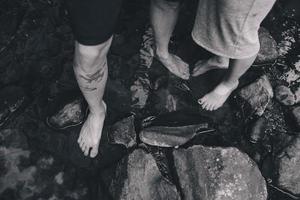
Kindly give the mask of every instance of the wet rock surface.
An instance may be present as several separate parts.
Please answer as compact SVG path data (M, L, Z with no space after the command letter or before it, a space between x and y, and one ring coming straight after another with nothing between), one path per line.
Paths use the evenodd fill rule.
M84 104L82 99L77 99L67 104L60 110L56 113L46 119L47 123L51 128L58 129L65 129L69 127L75 126L80 124L83 123L85 116L86 118L87 112L87 108Z
M298 106L292 109L292 116L294 120L295 125L298 130L300 130L300 106Z
M136 145L137 144L136 139L137 137L135 129L134 119L135 119L133 115L131 115L131 116L121 120L112 125L112 126L109 131L108 135L109 139L109 142L113 144L121 144L125 146L126 148L130 148Z
M283 104L288 106L293 105L296 103L296 99L295 96L289 87L285 86L278 86L277 88L276 86L275 92L275 96L278 101Z
M250 116L254 114L260 116L263 114L266 108L273 97L273 90L267 76L264 75L254 82L247 86L243 88L238 92L238 96L242 101L240 106L246 111L243 112Z
M260 50L255 61L255 64L262 64L271 63L275 61L279 55L278 52L277 47L277 43L268 30L262 27L259 30L259 31Z
M113 199L127 200L128 199L137 200L168 199L173 200L180 199L179 193L174 185L163 178L160 172L152 155L147 153L141 149L137 149L120 161L115 170L111 176L111 180L107 178L107 171L102 174L105 184L107 184L110 193Z
M174 156L174 161L180 184L184 194L185 199L201 199L206 200L217 199L230 200L234 199L257 200L263 200L267 199L266 183L255 163L245 154L234 148L218 148L199 146L195 146L187 149L174 150L173 154Z
M168 147L177 147L183 145L192 139L197 135L199 135L213 132L215 131L214 129L209 127L208 123L205 123L201 124L176 127L158 126L154 126L143 129L140 133L140 139L145 143L153 146Z
M288 147L283 150L277 159L276 163L278 168L277 170L278 176L278 184L281 188L289 191L293 193L294 194L299 195L300 193L300 177L299 170L298 170L300 166L300 139L298 136Z

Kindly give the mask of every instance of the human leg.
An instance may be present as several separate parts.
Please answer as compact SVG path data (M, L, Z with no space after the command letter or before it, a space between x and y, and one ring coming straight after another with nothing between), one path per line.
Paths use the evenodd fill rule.
M170 39L176 24L179 12L180 6L180 2L176 1L158 0L152 0L150 8L150 18L152 27L154 32L155 44L155 52L156 56L168 70L177 76L184 79L189 79L189 70L188 65L177 56L169 53L169 45Z
M222 81L210 92L198 100L198 102L204 109L212 111L217 109L221 107L230 95L237 87L239 83L239 79L250 67L253 63L257 55L256 55L249 58L243 59L230 59L229 67Z
M90 112L85 122L82 127L78 141L79 145L86 156L88 156L91 149L90 156L94 158L97 154L106 112L106 106L102 99L104 94L105 86L107 79L108 70L107 67L107 54L112 41L112 37L105 42L99 45L90 46L86 46L76 42L75 46L74 69L75 75L79 86L89 106L89 110Z
M194 68L193 71L192 76L198 76L207 72L214 69L224 69L228 68L229 64L229 58L224 57L215 55L213 56L207 60L200 60L196 63Z
M91 0L87 1L77 0L66 0L67 6L69 12L70 22L76 42L75 41L74 71L79 86L88 104L90 112L85 122L82 127L78 141L80 147L86 156L88 156L90 151L90 157L94 157L97 155L106 111L106 106L102 99L107 78L107 54L112 41L112 37L122 3L122 0L113 0L107 1Z

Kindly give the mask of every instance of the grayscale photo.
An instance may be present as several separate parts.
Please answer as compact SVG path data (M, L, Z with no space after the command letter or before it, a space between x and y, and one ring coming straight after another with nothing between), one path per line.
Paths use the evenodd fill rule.
M300 0L0 0L0 200L300 200Z

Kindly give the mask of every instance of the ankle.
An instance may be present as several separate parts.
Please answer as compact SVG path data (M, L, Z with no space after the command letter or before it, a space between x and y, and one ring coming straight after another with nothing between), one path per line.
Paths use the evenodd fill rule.
M239 80L224 80L220 83L228 87L234 87L238 85L239 84Z
M90 110L89 108L91 114L95 116L101 116L106 114L106 107L105 103L101 102L99 106L91 108L90 106Z
M155 53L159 58L166 59L168 58L170 54L169 54L168 50L164 49L165 48L162 49L156 48Z

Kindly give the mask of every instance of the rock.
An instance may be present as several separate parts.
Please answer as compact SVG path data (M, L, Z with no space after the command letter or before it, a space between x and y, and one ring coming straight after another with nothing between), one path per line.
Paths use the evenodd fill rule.
M149 95L150 87L151 89L151 84L148 73L153 61L154 53L153 47L154 43L153 29L149 28L148 28L142 38L143 38L142 44L139 53L139 65L137 70L136 71L136 79L135 79L133 84L130 88L132 95L132 107L140 109L145 107Z
M266 183L255 163L245 154L234 148L209 147L199 146L194 146L187 149L182 149L174 150L173 154L174 156L174 161L179 180L185 199L217 200L266 200L267 196Z
M287 84L292 85L298 82L299 82L300 78L300 75L298 71L290 67L289 66L289 70L283 73L282 77L280 78L287 83Z
M139 77L135 80L133 84L130 88L131 93L132 107L140 109L144 108L147 102L149 96L150 90L150 80L149 80L146 75L145 77Z
M69 127L75 126L80 124L83 123L85 117L87 113L87 108L85 108L83 104L82 99L77 99L67 104L61 109L50 117L46 118L47 123L51 128L58 129L65 129Z
M257 119L253 124L251 128L249 133L250 137L250 142L254 143L255 144L262 140L265 134L266 124L266 119L264 117L260 117L262 118Z
M277 44L273 37L270 34L268 30L262 27L259 30L259 34L260 48L259 52L255 61L255 64L263 64L272 62L277 58L279 54L277 48Z
M141 144L142 145L138 146L142 148L152 155L156 162L158 168L163 177L166 178L167 181L170 182L174 183L174 176L172 167L170 164L169 158L169 154L171 150L170 148L164 148L160 147Z
M292 109L292 117L294 120L295 124L299 131L300 129L300 106L298 106Z
M114 124L111 128L108 134L109 138L109 142L113 144L121 144L125 146L126 148L130 148L136 145L136 135L134 123L134 117L132 114L131 116L124 119Z
M291 90L286 86L281 85L281 86L276 87L275 92L275 96L278 101L284 105L294 105L296 103L296 99L295 96Z
M13 115L15 113L24 105L27 99L26 95L23 88L15 86L10 86L3 88L0 92L0 127L4 125Z
M145 32L143 36L142 37L142 43L140 51L140 65L141 65L149 69L152 64L154 55L154 36L153 31L151 27L149 27Z
M276 162L278 178L277 182L279 187L283 189L287 190L295 194L300 194L300 175L299 171L300 165L300 138L298 137L277 157Z
M202 123L202 124L183 126L172 127L164 126L155 126L146 128L141 131L140 136L141 141L142 141L147 144L154 146L167 147L175 147L180 146L186 143L192 139L197 135L200 135L206 133L215 131L214 129L210 128L208 123Z
M164 179L159 171L154 159L151 154L146 153L143 149L137 149L120 161L117 166L115 171L111 172L110 177L107 171L104 171L101 175L105 183L109 189L112 199L119 200L161 200L169 199L173 200L180 199L180 198L175 186Z
M300 103L300 86L299 86L294 93L295 94L296 102L296 103Z
M239 103L241 108L244 109L244 113L247 113L247 115L251 116L254 114L258 116L261 116L264 112L267 106L273 97L274 96L272 87L266 75L261 76L261 77L251 84L243 88L239 91L237 96L237 98L243 101Z

